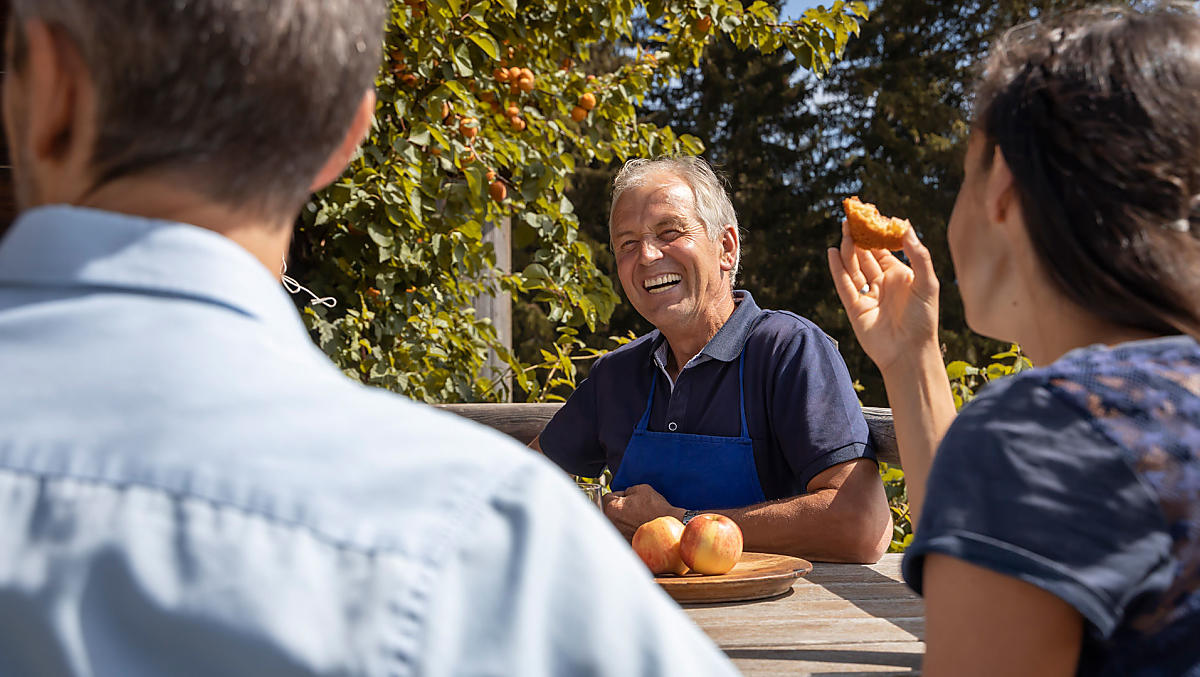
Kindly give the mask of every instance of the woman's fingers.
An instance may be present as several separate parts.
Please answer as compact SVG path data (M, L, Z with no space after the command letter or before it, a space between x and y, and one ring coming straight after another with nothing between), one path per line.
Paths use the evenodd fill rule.
M842 227L843 237L840 246L839 254L843 267L849 275L856 288L860 288L865 283L865 279L861 271L856 254L856 247L851 238L846 221L842 221Z
M903 242L904 250L910 262L914 275L914 290L919 294L928 298L936 298L940 287L929 250L922 244L916 234L914 229L910 227L906 233Z
M830 248L827 252L829 267L838 296L844 307L848 310L858 301L860 292L850 273L846 268L843 262L843 253L836 248Z
M864 277L865 282L871 285L876 285L882 282L883 270L874 253L861 248L856 248L856 256L858 263Z

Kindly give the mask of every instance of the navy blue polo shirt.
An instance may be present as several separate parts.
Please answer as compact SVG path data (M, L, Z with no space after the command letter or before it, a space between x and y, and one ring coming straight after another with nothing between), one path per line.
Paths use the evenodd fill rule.
M656 330L599 358L588 376L540 434L540 446L547 456L570 474L595 477L607 466L615 475L635 427L643 413L653 382L657 380L648 428L652 431L737 437L740 433L738 359L745 352L744 377L746 414L758 475L765 497L770 500L806 493L809 480L832 466L859 458L875 458L868 444L868 430L847 369L834 341L813 323L790 312L760 309L747 291L735 291L736 310L701 352L682 369L673 388L655 355L666 339Z

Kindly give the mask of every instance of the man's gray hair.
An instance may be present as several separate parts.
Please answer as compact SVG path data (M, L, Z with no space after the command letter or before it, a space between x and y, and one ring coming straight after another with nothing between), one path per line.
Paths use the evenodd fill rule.
M727 191L727 183L703 158L694 156L665 156L653 159L637 158L626 162L614 180L610 213L610 230L612 209L626 191L646 185L651 177L665 175L673 176L683 181L692 190L695 213L705 228L710 240L717 241L722 235L726 226L738 227L737 216ZM739 237L739 244L730 278L731 287L736 280L740 265L741 247Z
M317 173L348 131L365 91L372 87L380 64L386 4L381 0L12 0L13 70L22 71L25 55L24 22L37 17L75 44L88 68L98 94L97 137L91 164L99 183L152 170L187 176L196 188L221 203L266 213L299 209Z

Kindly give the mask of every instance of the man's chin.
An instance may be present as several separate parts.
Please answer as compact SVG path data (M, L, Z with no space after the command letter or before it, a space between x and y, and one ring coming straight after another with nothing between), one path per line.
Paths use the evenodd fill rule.
M676 325L690 314L686 299L675 298L667 299L656 299L652 297L648 299L642 299L639 304L635 304L635 308L646 321L659 328Z

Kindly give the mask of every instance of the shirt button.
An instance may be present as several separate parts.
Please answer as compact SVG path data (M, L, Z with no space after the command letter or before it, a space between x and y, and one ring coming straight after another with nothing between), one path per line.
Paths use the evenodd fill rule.
M672 421L668 423L668 430L673 432L673 431L677 430L678 426L676 422Z

